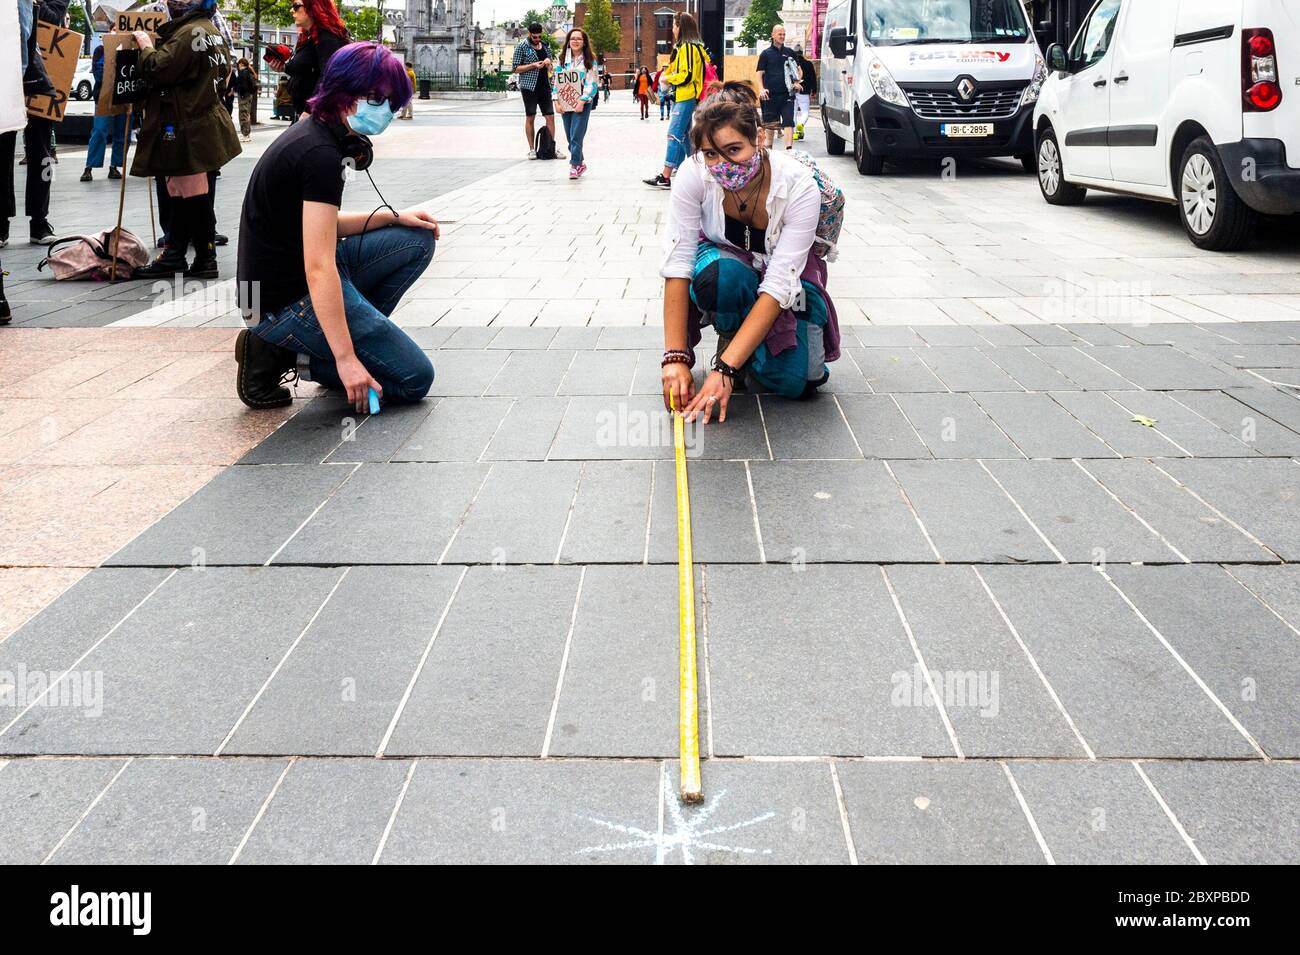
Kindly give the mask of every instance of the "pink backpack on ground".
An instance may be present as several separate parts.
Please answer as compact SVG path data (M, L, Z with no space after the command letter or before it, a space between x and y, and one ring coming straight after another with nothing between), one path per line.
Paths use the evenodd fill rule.
M75 235L57 239L50 246L46 257L36 267L41 271L48 264L56 280L88 279L107 282L113 272L114 252L117 260L115 275L117 280L130 279L134 270L146 264L150 260L142 240L123 228L115 239L115 230L106 230L90 235Z

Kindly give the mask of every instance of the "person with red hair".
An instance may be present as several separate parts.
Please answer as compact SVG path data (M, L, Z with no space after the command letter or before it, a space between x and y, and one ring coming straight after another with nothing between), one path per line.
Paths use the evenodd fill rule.
M299 114L308 112L308 100L314 95L321 76L330 58L341 48L352 41L347 29L340 17L333 0L292 0L291 9L293 20L299 31L299 38L294 52L283 68L290 79L289 86L295 112Z

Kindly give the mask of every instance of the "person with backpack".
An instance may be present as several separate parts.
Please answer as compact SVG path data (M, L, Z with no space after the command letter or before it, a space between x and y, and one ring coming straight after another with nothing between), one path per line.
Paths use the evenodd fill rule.
M710 79L706 73L712 62L702 41L697 21L690 13L681 12L676 15L672 27L675 49L671 62L666 68L662 78L673 87L674 106L669 125L665 162L661 172L643 181L648 185L666 189L671 187L671 179L690 151L689 133L693 114L700 97Z
M555 137L554 108L551 93L552 89L549 72L553 64L548 46L543 42L543 26L534 21L528 25L528 34L516 47L513 56L512 72L518 75L518 84L526 112L525 134L529 144L528 158L563 158L563 154L554 147ZM539 155L537 137L535 133L535 117L539 109L545 121L547 156ZM548 154L554 149L554 157Z
M783 151L772 152L760 145L756 95L746 83L727 82L696 110L691 134L694 155L684 163L673 185L664 242L664 351L661 368L665 407L677 409L689 421L725 421L730 395L748 380L788 399L809 397L830 378L826 365L840 357L840 336L835 309L826 290L826 257L832 256L842 213L842 196L810 162ZM712 324L718 332L717 351L698 391L692 371L703 324Z
M771 31L771 46L759 54L757 65L758 86L764 132L764 145L774 146L777 129L783 131L786 150L792 149L794 134L794 120L795 96L802 91L802 74L792 50L785 46L786 28L778 22Z
M569 104L563 113L563 123L569 147L569 179L576 180L588 170L584 159L583 144L591 115L600 92L596 63L588 35L580 28L572 28L567 35L557 74L576 74L576 82L572 85L581 91L576 103ZM553 99L561 99L558 88L552 95Z
M245 143L251 142L251 130L254 117L252 112L258 85L257 78L247 58L241 58L238 63L232 85L238 100L239 120L241 141Z

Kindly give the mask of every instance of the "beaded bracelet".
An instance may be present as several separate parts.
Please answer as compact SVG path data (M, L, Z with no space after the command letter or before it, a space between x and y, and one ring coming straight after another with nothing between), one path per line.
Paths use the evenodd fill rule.
M671 349L665 350L661 364L661 368L672 363L681 363L685 364L689 367L693 367L695 360L694 353L686 350Z

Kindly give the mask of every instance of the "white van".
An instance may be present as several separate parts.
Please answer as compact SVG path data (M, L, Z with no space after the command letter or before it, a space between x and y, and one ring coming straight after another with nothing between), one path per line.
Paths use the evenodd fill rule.
M841 155L850 140L859 173L878 176L888 158L1016 156L1029 172L1036 169L1032 128L1033 107L1048 72L1020 0L832 0L825 19L819 96L828 152Z
M1047 56L1052 75L1044 85L1035 114L1039 181L1045 200L1056 205L1081 204L1088 188L1127 193L1178 204L1185 229L1196 246L1213 250L1239 249L1253 236L1257 213L1283 215L1300 213L1300 0L1098 0L1068 50L1054 43Z

